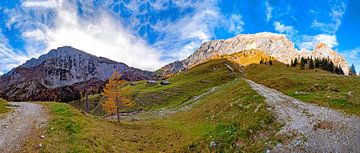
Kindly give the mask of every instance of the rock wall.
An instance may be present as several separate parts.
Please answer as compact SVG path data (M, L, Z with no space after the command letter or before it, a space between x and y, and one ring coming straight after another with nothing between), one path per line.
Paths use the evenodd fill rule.
M331 59L335 64L341 67L347 76L349 71L348 65L344 58L339 54L321 42L312 52L300 52L295 48L293 43L283 34L278 34L263 32L264 33L250 34L241 34L229 39L223 40L216 40L207 42L203 44L191 55L187 58L182 61L178 61L175 63L171 63L158 70L158 74L167 74L190 68L198 64L202 63L215 56L228 55L248 50L254 49L262 51L271 56L275 58L279 61L286 64L290 64L291 60L295 58L304 57L315 57L322 58L322 57Z

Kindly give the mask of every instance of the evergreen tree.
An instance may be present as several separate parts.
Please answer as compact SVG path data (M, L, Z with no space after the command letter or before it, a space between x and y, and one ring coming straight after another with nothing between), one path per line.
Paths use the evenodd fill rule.
M300 69L303 70L305 69L305 66L306 62L304 58L302 56L300 63Z
M315 68L320 68L320 60L317 58L315 58L315 66L314 64Z
M340 73L338 74L344 75L344 73L341 67L339 67L340 71Z
M310 69L314 69L314 63L312 59L309 59L309 67Z
M293 65L292 66L292 67L296 67L298 63L297 57L296 59L295 57Z
M356 75L356 69L353 63L350 68L350 75Z
M272 60L270 60L269 63L269 65L272 65Z

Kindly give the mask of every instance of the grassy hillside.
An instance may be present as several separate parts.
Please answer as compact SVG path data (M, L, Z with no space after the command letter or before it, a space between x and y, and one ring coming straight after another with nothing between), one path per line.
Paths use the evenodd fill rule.
M88 97L90 105L90 113L93 115L99 116L103 116L106 115L104 111L102 109L101 103L105 100L103 96L100 94L96 94L94 95L89 95ZM86 101L85 97L83 97L79 100L74 101L67 103L73 106L78 109L85 111L86 109Z
M208 90L212 87L228 82L233 80L241 75L239 71L239 66L226 60L222 59L223 60L213 60L213 61L201 64L191 69L173 77L168 79L172 83L169 85L161 86L159 80L157 85L150 85L145 81L136 82L134 86L129 86L131 93L131 95L136 102L138 107L145 108L145 109L160 108L170 106L175 106L180 104L187 100ZM227 66L231 66L231 69Z
M302 70L298 67L290 67L278 62L274 62L273 66L267 65L261 65L257 64L246 67L247 78L283 92L288 95L302 100L306 102L314 103L336 109L342 110L348 113L360 115L360 87L357 86L360 84L360 77L354 76L347 76L339 75L318 69L308 70L310 69Z
M229 152L240 150L247 152L262 152L281 141L285 140L285 136L274 136L281 126L274 121L273 115L268 112L263 98L250 89L244 80L239 79L209 96L203 98L191 111L185 111L163 118L159 118L149 119L145 121L123 122L120 124L96 117L84 115L78 110L69 105L62 103L41 103L50 108L52 119L47 128L43 133L47 137L43 140L37 136L26 144L23 152L51 152L55 151L66 152L165 152L210 152L209 145L211 141L216 141L219 145L219 151L223 150ZM37 147L39 144L43 144L41 148Z
M181 104L186 101L194 97L203 93L211 88L225 83L233 80L241 76L238 65L234 63L228 61L224 59L219 59L218 60L214 60L199 65L187 71L181 73L175 76L168 79L171 83L170 85L166 85L164 86L160 85L160 81L157 81L157 84L147 84L146 80L137 82L133 82L133 85L129 85L126 87L130 89L130 96L137 104L131 108L128 108L128 110L142 109L149 110L160 109L166 107L176 106ZM105 115L101 107L101 102L104 100L101 95L90 95L89 97L91 114L100 116ZM80 100L75 101L68 103L71 105L81 110L85 110L85 97ZM231 68L230 70L229 65Z
M10 111L10 109L6 107L7 103L7 101L3 99L0 98L0 114L6 113Z
M50 108L52 119L43 134L47 137L43 140L37 136L26 144L23 152L52 152L56 151L63 152L210 152L209 142L215 141L218 145L217 152L263 152L280 142L285 141L288 137L281 135L275 135L282 125L274 121L274 116L268 112L263 98L250 88L237 71L233 72L224 64L232 64L225 60L215 60L198 66L191 70L168 80L174 83L167 86L149 86L142 82L130 87L142 106L151 106L156 109L156 104L161 104L164 109L152 110L161 112L170 108L181 108L183 102L216 86L216 90L210 94L196 99L190 109L179 111L173 114L162 116L153 116L143 120L130 119L130 121L124 120L120 124L97 117L86 115L69 105L61 103L41 103ZM38 144L44 145L39 149Z

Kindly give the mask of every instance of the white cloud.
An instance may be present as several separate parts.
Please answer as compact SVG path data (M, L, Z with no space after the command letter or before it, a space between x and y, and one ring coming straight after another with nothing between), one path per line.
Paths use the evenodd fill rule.
M301 41L298 45L300 48L313 49L317 44L321 42L332 48L337 46L338 44L336 37L336 35L320 34L313 36L303 35Z
M295 31L293 26L287 26L283 24L282 25L279 21L275 21L273 25L275 28L275 30L281 33L284 33L291 34L295 33L296 29Z
M30 31L26 31L22 33L22 35L24 38L28 38L38 40L44 40L46 39L46 35L45 34L42 30L38 29L37 29Z
M215 4L209 3L197 3L191 6L194 8L194 12L190 14L186 15L179 19L174 22L173 21L165 20L157 22L153 27L155 31L159 32L164 34L160 40L154 46L160 46L164 47L170 51L170 57L176 60L183 59L188 56L192 54L201 44L214 38L214 29L218 26L221 21L223 21L223 17ZM235 28L240 28L240 22L243 22L239 20L235 22L235 18L234 21L234 30L236 30ZM238 30L242 29L237 29Z
M52 49L63 46L71 46L95 55L105 57L117 61L125 63L131 66L146 70L155 70L170 61L161 60L161 50L149 45L141 38L131 32L131 30L124 27L121 23L105 10L99 9L94 12L94 8L87 3L82 9L85 12L92 12L89 16L81 17L77 14L76 5L68 4L72 2L63 2L60 0L56 4L50 6L48 10L34 9L34 7L44 7L48 4L56 2L54 1L27 1L22 4L21 11L15 9L13 13L19 15L9 23L9 27L16 25L16 27L23 31L22 36L25 41L26 53L32 56L25 58L36 57ZM45 14L50 16L50 12L55 13L51 18L46 18ZM34 13L38 16L31 16L30 13ZM21 22L28 22L25 26ZM10 65L14 67L18 65Z
M266 12L266 20L269 21L270 21L270 20L272 17L272 11L273 9L268 2L268 1L265 2Z
M240 14L234 14L227 18L223 16L218 7L216 0L212 0L204 2L197 2L181 0L172 2L157 0L153 3L153 1L137 1L123 2L103 1L100 6L93 6L94 4L87 1L77 1L49 0L43 1L29 0L24 2L16 9L8 10L9 19L7 22L7 28L15 28L22 33L22 37L25 41L25 47L26 53L29 57L36 57L47 52L51 49L63 46L72 46L92 54L109 58L129 65L135 67L148 70L154 70L173 60L183 59L191 54L203 43L215 38L215 29L219 27L224 27L233 33L237 34L243 31L243 22ZM177 19L163 18L157 18L156 24L145 19L150 16L148 12L156 12L170 8L175 7L182 13ZM150 31L158 34L154 44L149 44L144 40L148 35L146 33L139 36L138 32L150 27ZM125 11L113 12L106 9L118 7L119 5L124 6ZM127 19L119 18L119 14L127 13L131 16ZM82 11L81 16L77 13L79 7ZM144 9L144 6L150 7Z
M230 18L230 24L229 31L235 33L235 34L239 34L245 30L243 28L244 24L244 23L242 19L242 16L238 14L232 14Z
M98 56L101 56L125 63L138 68L149 70L154 70L166 64L160 60L160 53L154 48L147 45L145 41L128 32L125 28L121 27L121 24L116 22L113 18L105 13L101 15L97 21L85 21L79 18L75 12L62 9L58 11L58 19L56 20L57 26L54 28L46 29L47 42L48 46L47 50L61 46L69 45Z
M331 10L328 15L331 17L330 20L326 20L326 22L322 22L316 19L313 21L311 27L318 29L319 29L324 32L331 34L335 34L341 24L341 20L346 10L346 6L344 2L343 2L334 5L330 8Z
M356 68L356 72L359 73L360 71L360 47L357 47L349 50L341 51L341 53L345 58L349 65L350 67L353 63L354 64Z
M5 37L0 28L0 66L1 64L0 71L0 75L1 75L8 71L24 62L32 56L21 52L16 52L8 43L8 39Z
M28 8L55 8L62 4L62 1L64 0L27 0L22 3L22 6Z

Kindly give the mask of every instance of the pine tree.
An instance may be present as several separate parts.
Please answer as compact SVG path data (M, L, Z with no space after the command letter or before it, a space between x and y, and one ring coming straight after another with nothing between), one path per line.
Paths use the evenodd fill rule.
M350 75L356 75L356 69L353 63L350 68Z
M106 101L102 103L102 105L107 114L112 115L116 112L117 116L118 122L120 122L120 116L119 112L121 108L128 107L132 106L134 103L127 95L129 94L129 90L125 87L126 83L126 81L121 79L121 76L116 70L112 75L108 82L105 86L103 94L106 97Z
M309 69L314 69L314 61L311 59L309 59Z
M298 63L298 61L296 57L293 62L293 63L292 67L296 67Z
M317 58L315 58L315 68L320 68L320 60Z
M305 60L302 56L300 63L300 69L303 70L305 69Z
M338 74L344 75L344 73L341 67L339 67L340 71L340 73Z

